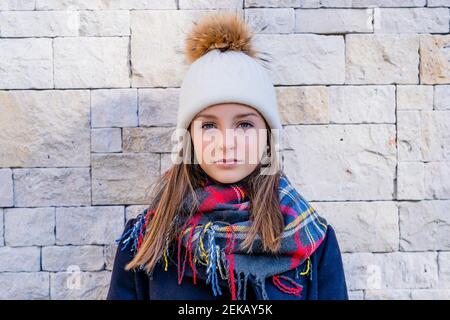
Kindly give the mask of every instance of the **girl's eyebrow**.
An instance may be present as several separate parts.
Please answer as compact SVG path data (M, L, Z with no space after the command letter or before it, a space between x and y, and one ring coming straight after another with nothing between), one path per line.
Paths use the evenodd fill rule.
M259 116L256 113L252 112L248 113L245 113L234 116L234 119L238 118L242 118L248 116ZM203 114L201 115L200 115L196 118L206 118L217 119L218 117L212 114Z

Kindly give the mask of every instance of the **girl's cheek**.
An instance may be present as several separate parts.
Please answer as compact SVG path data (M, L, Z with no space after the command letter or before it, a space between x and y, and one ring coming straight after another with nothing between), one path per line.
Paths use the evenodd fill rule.
M204 139L206 140L202 140L202 158L206 165L207 164L212 164L213 160L214 158L215 160L215 151L214 142L209 139Z
M242 139L238 139L237 144L236 151L237 149L237 158L238 158L245 161L245 164L250 164L250 165L254 164L258 162L260 157L259 153L259 140L253 136L247 136Z

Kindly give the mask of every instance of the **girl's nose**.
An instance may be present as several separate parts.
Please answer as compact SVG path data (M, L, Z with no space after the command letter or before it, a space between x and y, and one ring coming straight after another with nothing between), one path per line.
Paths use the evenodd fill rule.
M220 148L227 150L229 149L233 149L235 146L235 142L236 138L233 130L231 129L224 129L220 131L220 135L221 135L219 143Z

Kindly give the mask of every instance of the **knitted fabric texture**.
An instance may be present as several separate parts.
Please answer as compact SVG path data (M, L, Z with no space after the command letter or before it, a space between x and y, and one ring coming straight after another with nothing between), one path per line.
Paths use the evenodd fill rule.
M309 273L311 261L310 256L324 240L327 229L327 221L317 213L313 207L297 192L285 174L281 172L278 189L280 208L284 221L284 228L279 252L274 254L263 251L261 240L258 234L252 245L252 251L249 255L239 246L245 238L250 226L249 195L246 185L239 182L232 184L219 184L209 180L201 187L195 189L199 203L193 203L191 195L185 198L181 210L187 210L195 204L195 213L189 217L181 218L182 227L178 237L177 246L171 254L167 239L162 259L158 262L164 264L164 270L167 271L169 261L178 268L178 284L181 285L184 274L191 276L195 285L198 277L210 284L214 295L222 294L221 286L227 286L230 291L232 300L245 300L248 280L254 282L254 286L264 300L269 300L264 284L268 277L278 289L286 293L301 296L302 286L294 279L280 274L295 268L295 278ZM131 249L135 253L139 251L148 224L155 211L147 208L138 215L135 224L115 242L124 242L123 251L132 242ZM187 260L189 261L190 269L186 269ZM151 279L154 268L149 274ZM177 259L171 259L174 253Z

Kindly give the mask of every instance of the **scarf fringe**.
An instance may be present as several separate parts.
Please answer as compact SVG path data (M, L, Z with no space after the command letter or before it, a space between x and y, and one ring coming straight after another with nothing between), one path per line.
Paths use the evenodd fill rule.
M193 281L196 285L196 271L195 264L199 263L206 266L207 272L206 284L211 284L211 286L214 296L222 295L221 287L219 284L219 275L222 280L228 280L228 284L232 300L245 300L248 282L249 273L237 272L234 269L234 254L230 253L234 251L234 231L231 238L227 238L227 244L226 248L222 249L216 244L215 230L212 223L206 224L199 237L194 254L192 251L192 236L196 225L193 219L187 226L191 225L192 228L189 235L187 249L185 252L182 269L180 269L180 250L178 250L178 283L181 284L184 275L186 259L189 257L190 265L194 274ZM137 252L141 245L147 223L147 219L146 210L138 216L134 226L128 229L125 233L115 240L116 245L121 242L124 244L121 250L125 249L129 243L133 243L129 251ZM293 279L289 277L281 275L275 275L271 277L274 285L281 291L293 295L300 296L303 286L298 283ZM295 280L302 276L308 276L312 281L312 265L310 257L308 257L303 271L300 270L301 264L295 268ZM255 278L255 285L260 291L261 295L264 300L270 300L265 289L265 278ZM168 271L169 243L168 237L166 237L163 252L163 259L158 262L164 263L164 271ZM204 235L207 235L208 250L204 246ZM148 275L152 281L154 267ZM292 285L283 284L281 280L286 281ZM179 249L181 248L181 236L179 239ZM143 270L144 266L140 264L140 269ZM222 269L222 265L225 271L225 275Z
M133 226L133 227L128 229L125 233L115 240L115 242L117 245L121 242L124 244L121 250L124 250L130 241L133 240L133 243L129 251L138 252L142 238L145 231L144 225L146 225L146 215L144 214L145 210L144 212L137 216L137 220Z
M196 264L201 264L206 267L206 283L211 285L214 296L223 295L219 281L219 275L222 280L227 280L232 300L245 300L248 281L250 273L235 270L234 251L236 240L235 230L231 224L225 222L227 234L225 249L216 244L216 231L211 221L204 225L196 240L196 246L193 245L193 238L202 214L196 213L183 227L178 238L177 262L170 258L169 249L169 240L166 236L163 251L163 257L157 263L164 263L164 271L168 270L169 260L178 267L178 284L181 285L185 270L187 259L193 273L193 283L196 284L197 276ZM293 278L279 274L271 276L272 283L282 292L294 295L300 296L303 288L296 280L301 276L308 276L312 281L312 263L309 257L295 268ZM115 240L116 244L123 242L123 250L131 243L130 251L139 252L150 217L154 212L147 209L138 215L135 224L121 236ZM268 300L265 284L266 279L255 275L255 285L263 300ZM319 231L319 224L325 228L319 232L323 235L326 229L325 219L319 218L314 210L312 214L317 220L317 227ZM290 185L288 180L283 180L283 187L286 193L296 191ZM181 255L182 243L186 235L188 229L187 242L184 247L183 260ZM306 200L299 196L304 207L309 208ZM304 211L302 206L304 220L310 209ZM152 280L154 267L148 274ZM307 230L312 243L315 240ZM143 270L145 266L141 265L139 269ZM204 248L207 243L207 249Z
M206 283L211 285L214 296L222 293L218 278L219 274L223 280L228 280L228 284L232 300L246 300L246 291L248 283L249 273L234 271L234 254L227 252L233 252L234 247L233 237L227 239L227 247L223 249L216 245L215 232L214 228L209 227L213 224L208 223L204 228L198 240L194 257L195 261L207 266L207 278ZM273 284L282 292L298 296L301 294L303 287L292 278L287 276L279 275L274 275L272 278ZM310 257L305 260L306 265L303 271L300 270L301 264L295 269L295 279L298 279L300 275L305 276L309 275L309 279L312 279L312 270ZM264 300L269 300L265 285L265 278L255 278L255 286L260 290L261 296ZM208 234L208 250L205 250L203 244L203 235ZM192 251L192 238L189 236L190 244L188 247ZM281 280L287 281L291 286L283 284ZM223 275L221 265L224 265L225 275ZM202 257L207 259L203 262Z

